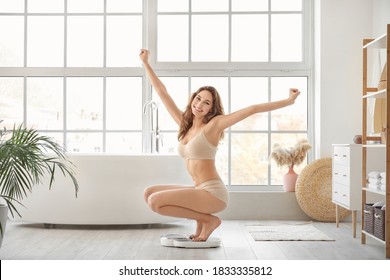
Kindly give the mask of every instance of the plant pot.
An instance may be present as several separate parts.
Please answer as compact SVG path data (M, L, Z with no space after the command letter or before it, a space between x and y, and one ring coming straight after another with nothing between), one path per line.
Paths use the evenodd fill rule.
M0 220L1 226L0 243L0 249L2 244L2 243L4 235L5 235L6 225L8 217L8 206L4 204L0 204Z
M298 176L298 175L294 170L294 165L291 165L289 168L288 172L283 176L283 182L284 190L287 192L294 192L295 190L295 186Z

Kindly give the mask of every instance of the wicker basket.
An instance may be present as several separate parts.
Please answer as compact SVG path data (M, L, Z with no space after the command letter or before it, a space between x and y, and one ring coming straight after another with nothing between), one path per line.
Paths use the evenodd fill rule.
M381 207L374 207L374 236L382 240L385 240L385 210L382 210Z
M372 202L371 204L365 204L364 207L364 231L371 234L374 234L374 210Z

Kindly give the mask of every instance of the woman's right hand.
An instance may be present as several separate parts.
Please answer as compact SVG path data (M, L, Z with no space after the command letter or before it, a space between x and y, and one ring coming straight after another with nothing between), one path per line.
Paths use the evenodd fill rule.
M147 63L149 58L150 52L149 50L145 49L141 49L139 56L141 60L143 63Z

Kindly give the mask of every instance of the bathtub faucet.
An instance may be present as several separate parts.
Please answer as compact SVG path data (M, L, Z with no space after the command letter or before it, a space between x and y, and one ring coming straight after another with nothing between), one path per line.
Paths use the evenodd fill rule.
M160 135L159 126L159 116L158 105L155 101L151 100L144 104L143 109L143 114L147 114L147 109L150 108L151 110L151 152L154 153L159 153L160 151L160 145L162 146L163 142L162 141L162 135ZM154 116L154 111L155 113L155 117Z

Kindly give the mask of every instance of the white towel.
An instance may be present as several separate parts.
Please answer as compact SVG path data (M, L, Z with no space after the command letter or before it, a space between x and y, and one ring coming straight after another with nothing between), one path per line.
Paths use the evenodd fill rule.
M373 184L369 183L367 186L368 188L378 190L380 187L381 186L377 184Z
M385 184L381 184L380 187L381 192L382 191L386 191L386 185Z
M381 172L380 174L381 178L386 178L386 172Z
M376 171L372 171L368 173L368 177L370 178L374 178L379 179L381 177L380 174L382 172Z
M382 183L381 179L373 178L369 178L368 180L370 184L374 184L379 185Z

